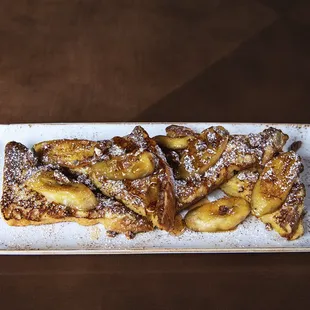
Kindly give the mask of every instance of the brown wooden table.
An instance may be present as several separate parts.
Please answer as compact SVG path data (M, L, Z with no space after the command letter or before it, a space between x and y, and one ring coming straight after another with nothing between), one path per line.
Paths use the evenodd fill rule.
M299 306L309 306L309 285L310 271L308 254L284 254L230 255L148 255L126 256L44 257L2 257L0 270L1 274L1 303L12 309L171 309L267 309L295 309Z
M77 0L2 0L0 9L0 123L14 122L141 121L233 121L262 122L309 122L310 90L310 1L246 0L196 0L115 1ZM0 309L22 309L160 309L292 309L309 306L310 254L255 254L211 255L66 256L56 257L0 257Z

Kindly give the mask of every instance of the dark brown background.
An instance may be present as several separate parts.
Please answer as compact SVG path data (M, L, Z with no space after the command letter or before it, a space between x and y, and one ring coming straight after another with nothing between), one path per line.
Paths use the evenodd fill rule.
M94 0L1 0L0 8L0 122L15 122L140 121L190 121L309 122L310 74L310 1L288 0L135 0L98 1ZM310 305L310 267L308 254L271 254L265 255L171 255L68 257L0 257L0 307L14 309L118 309L140 308L145 309L192 309L202 307L206 309L291 309Z

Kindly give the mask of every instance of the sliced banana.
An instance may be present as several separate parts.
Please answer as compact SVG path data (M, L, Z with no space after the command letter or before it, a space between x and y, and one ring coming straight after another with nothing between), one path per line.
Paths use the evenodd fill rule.
M158 144L159 145L168 149L174 150L185 149L188 145L189 140L193 138L192 136L180 137L171 137L167 136L159 135L154 137L155 140Z
M41 171L36 174L26 181L26 186L31 189L39 193L45 197L47 201L52 202L73 208L79 211L88 211L95 208L98 204L96 197L93 193L88 187L83 184L77 183L71 183L65 176L58 172L50 171ZM60 179L61 176L63 180Z
M189 211L195 209L204 205L205 205L205 204L210 202L208 198L209 197L205 197L203 198L194 204L188 207L187 210Z
M240 172L233 177L221 186L221 190L223 190L228 196L237 197L243 198L249 202L251 202L252 192L255 185L259 177L259 172L254 169L248 169L250 170L245 170Z
M155 168L155 163L153 155L149 152L143 152L138 155L129 154L118 156L113 157L112 159L99 162L95 164L91 167L91 178L96 179L102 178L110 180L122 180L126 179L131 180L142 178L147 176L153 173Z
M293 184L301 171L303 167L301 163L300 158L295 152L292 151L288 152L282 153L268 162L262 172L257 182L254 187L251 201L252 213L257 217L274 212L283 204L289 193Z
M60 140L55 140L45 141L34 145L33 148L44 164L57 164L64 167L72 168L84 166L89 164L96 154L101 151L97 142L87 140L69 139L64 139Z
M241 198L224 198L211 202L209 202L199 207L188 212L185 218L185 222L187 227L192 230L200 232L215 232L232 230L237 226L249 215L250 211L250 207L249 203L245 200Z

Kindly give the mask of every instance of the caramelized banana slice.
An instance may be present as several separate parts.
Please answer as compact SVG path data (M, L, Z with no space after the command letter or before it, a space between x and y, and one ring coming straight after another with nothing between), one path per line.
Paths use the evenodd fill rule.
M249 215L250 211L250 207L249 203L245 200L241 198L223 198L212 202L208 202L201 206L188 212L185 218L185 222L187 227L192 230L202 232L215 232L232 230L238 225Z
M299 182L296 182L293 186L285 202L280 209L270 214L263 215L260 219L265 223L270 226L283 237L287 238L289 240L294 240L302 236L304 231L302 223L302 218L304 210L305 186Z
M189 207L188 210L189 211L195 209L204 205L210 202L208 198L209 197L205 197Z
M295 152L291 151L290 152L282 153L268 162L265 167L259 179L254 187L252 197L252 213L258 217L276 211L282 205L290 191L292 186L302 169L302 164L299 156Z
M39 193L45 197L47 201L52 202L73 208L79 211L88 211L94 208L98 205L97 199L93 193L88 187L83 184L77 183L71 183L65 176L58 172L50 171L41 171L36 174L26 181L26 186L31 189Z
M64 167L70 168L74 168L88 165L94 158L99 158L102 154L102 148L104 148L104 143L94 142L95 141L72 139L73 140L66 139L61 140L55 140L47 141L36 144L33 146L34 150L44 164L57 164Z
M126 180L124 179L132 180L139 179L147 176L153 173L155 168L155 164L153 155L149 152L143 152L138 155L133 154L129 154L118 156L113 157L112 159L96 163L91 168L91 175L93 179L97 179L98 177L102 177L109 180Z
M158 145L159 145L168 149L175 150L185 149L188 145L189 140L193 138L192 136L180 137L175 137L173 138L168 136L158 135L159 136L155 136L154 138Z
M215 127L211 127L202 132L199 139L193 139L188 141L188 148L184 152L181 157L180 162L180 166L178 172L180 178L185 179L195 176L197 174L203 174L205 171L216 163L224 151L226 147L228 142L229 134L223 127L219 126Z
M249 202L251 202L252 192L255 185L259 177L259 172L254 169L248 169L250 170L245 170L241 172L240 172L225 183L221 186L221 190L223 190L228 196L237 197L243 198Z

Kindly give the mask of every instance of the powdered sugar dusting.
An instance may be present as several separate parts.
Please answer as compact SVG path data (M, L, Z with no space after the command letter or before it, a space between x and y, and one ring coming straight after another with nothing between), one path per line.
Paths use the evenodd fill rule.
M237 174L237 178L241 181L246 181L246 180L252 183L254 183L258 180L259 174L258 172L249 170L244 170L246 171L241 171L241 172Z
M120 156L125 154L125 150L118 145L114 144L109 148L109 154L112 156Z

